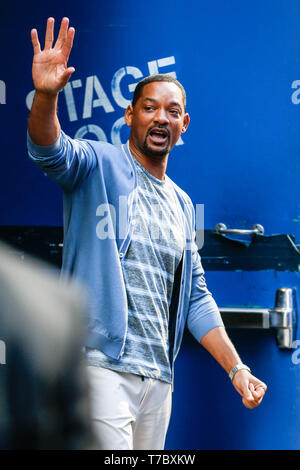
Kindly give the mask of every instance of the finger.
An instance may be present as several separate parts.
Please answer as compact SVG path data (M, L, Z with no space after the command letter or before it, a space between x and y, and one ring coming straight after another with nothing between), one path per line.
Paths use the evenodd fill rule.
M38 34L36 29L32 29L31 32L31 39L33 47L34 54L37 54L41 52L40 45L38 37Z
M257 404L257 406L262 402L263 398L264 397L260 397L259 399L254 402Z
M260 405L261 401L262 403L263 397L261 397L256 399L255 399L253 403L253 407L255 407L259 405Z
M265 393L265 389L261 387L259 388L253 392L253 397L254 395L255 400L262 399L264 397Z
M66 61L68 61L69 56L73 45L73 42L75 33L75 29L72 27L68 28L67 37L64 43L62 48L62 52L65 56L66 57Z
M49 49L52 47L53 41L54 22L54 18L50 17L47 21L47 25L45 37L45 45L44 49Z
M60 49L63 45L67 37L68 26L69 24L69 19L66 17L64 17L61 22L60 28L57 40L54 47L56 49Z
M253 398L252 400L244 397L243 400L242 399L244 405L248 408L252 409L258 406L261 402L263 398L264 394L264 390L262 388L258 391L253 390L252 392ZM251 385L250 383L249 387L250 389L250 385Z
M254 396L264 396L265 393L267 389L267 387L264 383L260 383L255 385L255 393L256 395Z
M248 387L245 387L244 391L243 389L243 395L242 395L244 399L248 402L250 402L254 401L254 395L253 397L254 387L252 383L250 383Z
M72 74L75 70L75 68L74 67L70 67L66 69L62 76L62 80L63 86L65 86L69 80Z
M258 405L259 407L260 401L259 403L254 401L255 402L251 402L243 401L244 406L249 409L253 409L257 407Z
M256 406L257 406L254 400L250 400L250 401L244 398L243 397L242 401L245 407L251 409L252 409Z
M256 396L262 396L260 395L264 394L264 389L261 387L258 388L254 390L253 391L253 395Z
M265 383L261 382L257 384L256 383L255 390L262 388L265 392L267 389L267 385Z

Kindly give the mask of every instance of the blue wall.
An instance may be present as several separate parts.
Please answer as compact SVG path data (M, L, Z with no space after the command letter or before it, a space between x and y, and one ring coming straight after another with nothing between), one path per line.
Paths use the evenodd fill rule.
M248 2L242 0L154 1L115 0L110 2L88 0L84 3L53 0L42 4L29 0L25 2L10 1L1 7L0 28L1 67L0 72L0 105L2 148L0 179L0 225L62 225L62 192L28 160L26 149L26 122L33 84L31 78L32 49L30 39L30 28L37 27L42 45L47 16L56 17L56 32L62 16L68 16L76 30L74 46L68 63L76 68L69 85L59 96L59 116L63 128L67 134L125 142L129 131L122 123L124 108L132 96L132 87L141 77L156 71L175 74L187 90L187 107L191 117L190 128L170 156L168 173L191 197L194 204L205 204L205 227L210 230L220 221L231 227L250 228L256 223L263 224L267 235L278 233L293 233L300 244L300 200L299 183L300 113L300 2L296 0L255 0ZM273 336L265 332L230 332L242 357L270 387L264 403L258 410L249 411L244 408L221 368L192 340L187 339L177 360L176 369L173 415L167 441L168 448L228 449L277 448L293 449L300 447L299 365L292 363L292 353L278 350ZM299 290L299 273L253 272L210 272L206 273L208 284L220 306L237 305L273 307L276 288L284 286L294 287Z

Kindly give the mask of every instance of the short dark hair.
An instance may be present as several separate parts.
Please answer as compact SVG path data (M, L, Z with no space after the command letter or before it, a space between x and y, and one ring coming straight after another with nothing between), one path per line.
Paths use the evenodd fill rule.
M184 105L184 110L186 107L186 93L184 88L182 84L176 79L170 75L166 74L155 74L147 77L141 80L136 86L133 97L132 102L132 106L136 106L135 105L141 95L142 90L145 85L149 83L156 82L169 82L173 83L177 85L181 91Z

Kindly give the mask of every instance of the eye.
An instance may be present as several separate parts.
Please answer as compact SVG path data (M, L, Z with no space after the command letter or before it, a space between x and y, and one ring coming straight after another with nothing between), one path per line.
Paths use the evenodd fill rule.
M153 110L153 106L147 105L145 107L144 105L144 109L147 111L149 111Z
M171 108L170 113L175 116L179 116L180 114L179 110L177 109L172 109Z

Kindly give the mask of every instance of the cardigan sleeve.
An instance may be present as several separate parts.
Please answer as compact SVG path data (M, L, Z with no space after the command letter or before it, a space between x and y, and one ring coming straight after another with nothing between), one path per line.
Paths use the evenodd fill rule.
M192 254L192 280L189 304L189 310L187 320L187 325L189 330L196 339L196 340L200 342L203 336L212 329L220 326L224 326L219 310L211 293L207 287L201 260L196 243L194 241L191 246Z
M49 146L40 146L35 144L27 132L27 145L29 157L34 161L36 165L44 171L51 179L62 187L66 191L70 192L96 168L98 160L93 148L86 140L69 138L62 130L56 142Z

